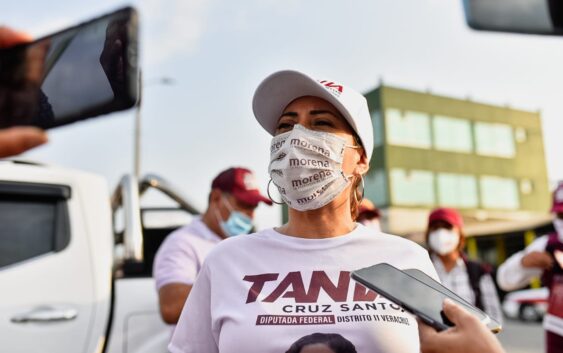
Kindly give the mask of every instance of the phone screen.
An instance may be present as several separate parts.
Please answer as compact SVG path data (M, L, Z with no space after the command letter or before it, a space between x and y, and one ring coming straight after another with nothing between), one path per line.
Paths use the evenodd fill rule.
M135 104L138 95L137 34L137 18L135 10L131 8L125 8L32 42L0 50L0 128L18 125L33 125L45 128L58 126L95 116L129 108Z
M440 291L428 285L400 270L386 263L383 263L352 272L352 278L369 288L373 290L392 301L402 306L407 310L418 316L424 321L438 330L443 330L453 325L443 313L442 309L444 298L450 298L458 302L455 297L450 296L447 292ZM486 323L491 319L485 313L464 301L463 306Z
M417 269L407 269L402 271L409 275L431 287L438 291L442 292L446 295L451 299L462 305L467 309L475 313L487 326L492 332L497 333L501 331L502 327L500 323L478 308L474 306L461 297L457 294L441 284L425 273Z

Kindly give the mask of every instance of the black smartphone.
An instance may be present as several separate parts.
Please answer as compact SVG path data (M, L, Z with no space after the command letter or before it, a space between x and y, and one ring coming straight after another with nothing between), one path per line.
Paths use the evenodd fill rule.
M448 288L441 284L425 273L417 269L405 269L404 272L438 291L443 293L453 300L467 309L475 313L487 326L493 333L499 333L502 329L502 325L495 318L491 317L486 313L473 305Z
M135 8L127 7L27 43L0 50L0 128L15 126L30 125L47 129L129 108L137 102L139 94L138 83L139 78L138 57L138 16Z
M368 288L378 293L422 319L426 323L431 326L440 331L444 330L455 325L445 316L442 309L444 299L449 298L461 304L469 311L475 315L494 332L500 332L501 326L488 326L492 320L487 314L465 301L461 302L457 300L457 295L452 296L448 295L450 291L441 291L396 268L389 264L385 263L375 265L354 271L350 274L352 278ZM437 281L436 283L441 286Z

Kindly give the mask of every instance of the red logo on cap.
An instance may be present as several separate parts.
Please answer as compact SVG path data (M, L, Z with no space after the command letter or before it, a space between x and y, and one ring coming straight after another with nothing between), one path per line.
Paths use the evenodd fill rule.
M343 91L343 86L341 85L336 84L336 83L325 80L323 80L318 82L328 88L335 89L339 91L341 94Z

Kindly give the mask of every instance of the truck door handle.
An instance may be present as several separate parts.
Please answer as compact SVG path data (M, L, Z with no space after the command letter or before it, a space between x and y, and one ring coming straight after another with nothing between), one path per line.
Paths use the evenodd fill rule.
M35 322L42 323L53 322L68 321L72 320L76 318L78 314L78 310L71 308L59 308L48 306L41 306L31 310L29 312L17 315L11 318L12 323L22 323Z

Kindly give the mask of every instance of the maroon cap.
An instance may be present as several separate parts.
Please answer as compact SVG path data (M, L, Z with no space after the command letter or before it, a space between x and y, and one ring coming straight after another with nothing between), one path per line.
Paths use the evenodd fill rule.
M363 198L360 204L358 211L358 217L379 218L380 216L380 212L378 208L369 200L365 198Z
M231 194L238 200L248 205L257 206L259 202L263 202L269 205L272 205L272 201L268 198L260 194L259 190L256 183L254 175L251 171L245 168L233 167L222 172L212 181L212 188L217 188L223 191Z
M463 220L461 216L457 210L449 208L439 208L432 211L429 217L428 223L429 225L437 221L443 221L448 223L459 228L463 228Z
M553 203L552 207L551 212L556 213L563 213L563 181L560 181L558 185L553 194Z

